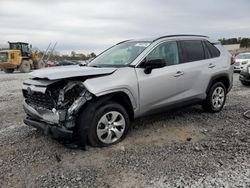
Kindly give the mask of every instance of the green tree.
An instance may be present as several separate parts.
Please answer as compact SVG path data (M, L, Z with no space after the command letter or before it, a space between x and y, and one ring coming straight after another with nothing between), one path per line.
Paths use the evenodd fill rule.
M97 55L93 52L89 55L93 58L97 57L95 56Z
M245 47L246 48L250 47L250 38L242 38L240 43L240 47L244 48Z

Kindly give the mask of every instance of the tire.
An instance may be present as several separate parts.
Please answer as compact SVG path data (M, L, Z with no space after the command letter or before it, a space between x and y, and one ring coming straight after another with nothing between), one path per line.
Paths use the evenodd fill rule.
M217 82L213 84L208 93L207 97L202 106L204 110L210 112L215 113L221 111L223 109L226 99L227 92L225 86L222 82Z
M29 61L25 60L23 60L19 68L20 72L22 73L26 73L30 72L31 68Z
M250 86L250 82L242 81L241 80L242 85L246 86Z
M106 102L100 106L96 105L89 105L84 109L80 115L77 127L78 127L79 131L80 142L81 146L86 144L86 131L87 135L88 141L91 146L98 147L104 147L112 145L117 143L124 139L129 129L130 123L129 115L128 114L124 107L117 103L113 102ZM116 116L117 114L117 119L111 119ZM86 123L88 123L88 128L86 128ZM121 125L118 125L118 121ZM113 124L110 122L114 122Z
M34 69L40 69L45 68L45 62L41 60L39 61L34 61L33 64Z
M2 70L6 73L13 73L14 71L14 69L4 69Z

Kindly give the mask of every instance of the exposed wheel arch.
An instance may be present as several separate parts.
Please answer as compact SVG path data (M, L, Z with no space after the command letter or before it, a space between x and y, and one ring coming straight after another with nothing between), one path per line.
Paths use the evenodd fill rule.
M111 100L117 102L117 103L122 105L127 111L129 115L130 120L133 120L134 118L134 111L133 106L128 95L126 93L122 92L117 92L110 94L112 95Z
M91 105L95 104L94 106L97 108L104 104L105 102L109 101L113 101L121 105L125 108L129 115L130 120L132 121L134 118L134 109L131 101L129 97L125 92L121 91L116 91L118 92L115 92L107 94L100 96L94 96L91 100L87 101L87 103L83 105L80 111L84 110L87 105Z

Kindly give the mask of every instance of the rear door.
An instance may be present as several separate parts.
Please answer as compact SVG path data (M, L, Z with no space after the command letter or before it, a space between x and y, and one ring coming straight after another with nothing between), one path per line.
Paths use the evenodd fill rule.
M210 59L208 59L209 53L205 50L204 46L203 41L199 40L180 40L182 41L178 41L178 44L180 52L180 62L182 65L182 69L185 75L185 79L188 79L188 83L189 87L183 94L183 99L186 100L191 100L196 101L204 99L206 96L205 91L209 81L212 71L216 66L216 64Z

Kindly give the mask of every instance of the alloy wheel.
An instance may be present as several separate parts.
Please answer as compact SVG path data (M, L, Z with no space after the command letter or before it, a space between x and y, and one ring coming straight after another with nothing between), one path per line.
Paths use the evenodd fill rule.
M116 111L110 111L102 116L99 121L97 127L97 133L98 139L102 142L106 144L111 144L115 142L121 138L125 130L126 124L125 118L124 117L120 112Z
M215 109L217 109L221 108L221 105L222 107L225 99L225 93L224 89L220 86L219 86L215 88L212 95L212 104Z

